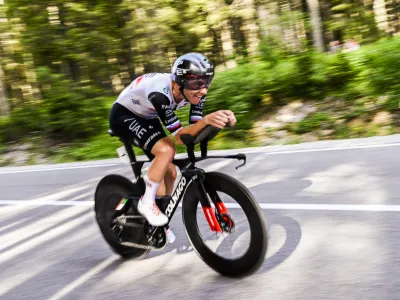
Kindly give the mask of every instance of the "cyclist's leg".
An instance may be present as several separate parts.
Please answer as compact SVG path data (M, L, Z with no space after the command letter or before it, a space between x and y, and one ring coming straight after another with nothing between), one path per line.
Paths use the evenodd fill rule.
M146 185L146 191L138 205L139 212L147 218L150 224L157 226L165 225L168 221L167 215L162 214L155 203L155 196L159 185L165 175L166 171L172 160L175 153L175 148L173 142L167 138L159 119L144 119L136 115L118 103L115 103L111 111L110 118L110 126L116 135L128 139L132 140L135 145L142 148L148 157L153 160L148 172L148 176L144 178Z
M156 142L152 148L150 153L154 155L154 158L148 170L148 176L150 180L160 183L163 180L168 169L171 164L175 154L175 146L173 141L168 137L164 137Z
M176 167L175 165L171 163L168 167L164 178L160 185L158 190L157 192L157 196L163 196L162 202L163 201L167 201L172 198L171 197L173 191L174 185L177 175ZM172 230L168 226L166 231L167 237L169 243L173 243L176 239L176 237Z
M160 185L157 192L157 196L171 196L173 191L174 183L176 179L177 175L176 167L175 165L171 163L168 167L167 172L166 170L165 176Z
M152 148L151 153L154 157L147 173L147 178L144 178L146 185L146 190L144 195L138 205L139 212L145 216L152 225L159 226L165 225L168 221L168 217L166 216L160 211L155 203L155 197L161 183L164 178L168 168L171 164L175 154L175 146L172 140L168 137L164 137L156 142Z

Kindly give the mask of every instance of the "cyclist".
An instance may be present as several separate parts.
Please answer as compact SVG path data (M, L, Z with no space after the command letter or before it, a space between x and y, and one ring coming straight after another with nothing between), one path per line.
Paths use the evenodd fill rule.
M180 138L180 134L189 134L195 136L208 124L222 129L228 122L232 127L236 122L234 114L231 110L219 110L203 117L202 111L208 90L214 78L214 66L204 55L197 53L188 53L179 57L174 63L170 73L154 73L146 74L137 78L123 90L112 106L109 120L111 129L118 136L130 138L135 146L142 148L145 153L152 161L145 178L146 188L145 192L138 204L138 210L148 221L152 226L162 226L168 223L168 217L160 211L155 202L155 196L164 196L171 197L177 173L176 168L172 163L175 153L175 144L165 133L161 124L160 119L178 144L183 144ZM189 126L183 128L174 111L190 104Z

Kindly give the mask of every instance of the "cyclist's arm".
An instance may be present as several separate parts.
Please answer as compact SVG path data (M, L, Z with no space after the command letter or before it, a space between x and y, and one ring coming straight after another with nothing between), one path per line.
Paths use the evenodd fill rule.
M176 139L179 144L183 144L180 140L180 135L183 134L189 134L193 136L196 136L203 130L206 125L205 120L203 117L203 107L206 100L206 99L205 95L200 101L199 103L195 105L191 104L189 115L189 122L190 126L184 127L175 136Z
M196 123L201 120L202 120L203 114L203 107L205 103L206 99L206 96L203 96L198 104L194 105L195 104L191 104L189 116L189 124L192 125Z
M185 134L189 134L193 136L197 136L206 126L206 123L203 117L202 119L198 121L194 124L190 126L183 127L175 136L175 138L178 143L182 145L183 143L180 138L180 135Z
M180 134L189 134L195 137L206 125L206 124L203 118L191 126L183 127L180 121L174 112L170 107L170 103L168 97L163 94L159 92L153 92L149 94L149 100L153 105L156 110L159 117L164 125L175 139L177 143L182 145L183 143L180 138Z

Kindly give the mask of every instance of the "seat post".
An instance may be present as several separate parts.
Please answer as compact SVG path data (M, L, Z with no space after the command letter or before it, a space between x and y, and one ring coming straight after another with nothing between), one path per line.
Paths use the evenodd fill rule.
M140 177L141 173L141 166L136 166L135 162L136 163L137 162L136 157L134 153L133 148L130 143L126 140L122 138L120 138L120 141L123 143L127 153L130 160L130 164L134 174L135 174L136 178Z
M144 193L145 189L145 184L143 179L141 176L141 170L145 161L137 161L136 158L133 148L132 144L130 143L128 139L125 139L119 136L119 139L123 144L125 148L127 154L129 158L130 164L134 174L138 181L139 186L143 193ZM109 135L113 137L118 136L114 134L114 133L110 128L108 131Z
M131 163L137 162L136 158L131 145L126 140L122 138L120 138L121 141L124 145L128 155Z

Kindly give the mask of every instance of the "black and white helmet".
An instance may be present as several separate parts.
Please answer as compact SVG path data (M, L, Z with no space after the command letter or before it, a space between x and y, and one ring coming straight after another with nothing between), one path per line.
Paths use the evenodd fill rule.
M198 90L209 87L214 77L214 67L211 61L210 61L203 55L199 53L188 53L179 57L174 63L171 70L171 78L182 88L190 90Z

